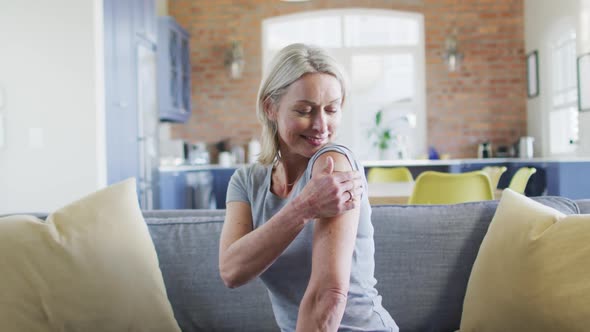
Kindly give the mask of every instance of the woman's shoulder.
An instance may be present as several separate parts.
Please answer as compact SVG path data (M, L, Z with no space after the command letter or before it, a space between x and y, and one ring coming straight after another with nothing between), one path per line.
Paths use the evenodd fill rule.
M257 162L255 163L242 166L236 170L233 176L242 179L250 179L254 183L259 183L264 181L269 169L269 165L263 165Z

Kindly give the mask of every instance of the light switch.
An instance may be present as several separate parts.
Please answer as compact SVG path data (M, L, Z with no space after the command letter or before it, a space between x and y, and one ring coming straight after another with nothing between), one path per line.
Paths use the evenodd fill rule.
M42 128L29 128L29 147L35 149L39 149L44 148L44 133Z

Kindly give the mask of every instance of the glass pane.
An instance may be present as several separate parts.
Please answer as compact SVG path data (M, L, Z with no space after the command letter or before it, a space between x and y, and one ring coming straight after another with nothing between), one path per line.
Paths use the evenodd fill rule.
M379 159L376 149L371 148L367 149L368 146L373 147L373 138L366 136L374 125L375 114L379 110L383 110L382 123L392 129L392 134L396 136L396 145L392 147L387 158L396 159L401 156L414 155L417 147L413 145L417 141L416 120L417 116L414 102L417 95L415 90L416 78L415 60L411 54L399 54L371 54L353 55L350 62L351 66L351 102L349 106L354 117L352 126L357 129L353 131L354 139L353 149L361 158L370 159Z
M182 48L181 52L182 58L182 65L183 71L185 70L189 70L190 72L189 66L190 60L190 51L188 45L188 41L185 37L182 40Z
M298 18L295 20L284 22L276 22L268 25L267 36L268 48L276 50L286 46L292 43L299 42L317 45L327 48L341 47L341 19L337 16L324 16L320 17Z
M354 55L351 59L351 80L353 92L356 98L360 98L380 103L384 105L392 103L408 102L412 102L415 97L415 68L414 59L411 54L387 54L383 55Z
M578 113L576 107L568 107L568 108L556 110L550 112L549 120L550 130L550 145L551 153L562 153L571 152L575 147L573 143L578 142Z
M553 97L553 106L556 107L565 103L565 94L561 93L555 93Z
M356 15L352 16L345 16L344 20L345 26L345 46L349 47L384 46L409 45L417 45L419 41L419 28L418 23L415 19L403 17L398 17L374 15Z
M177 54L178 46L177 34L172 30L170 30L170 40L169 49L171 66L175 68L177 61Z
M171 72L170 83L170 97L174 106L174 107L178 107L178 76L176 70L172 70Z

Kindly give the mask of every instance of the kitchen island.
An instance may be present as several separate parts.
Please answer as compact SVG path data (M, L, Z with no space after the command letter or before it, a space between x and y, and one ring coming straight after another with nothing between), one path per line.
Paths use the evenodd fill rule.
M534 167L538 170L531 178L524 193L528 196L550 195L567 197L573 199L590 198L590 158L487 158L485 159L458 159L436 160L390 160L368 161L361 162L367 172L371 167L408 167L415 179L421 172L428 170L455 173L459 173L482 169L486 166L506 166L507 170L499 180L498 188L506 188L517 169L521 167ZM166 166L160 167L160 209L181 209L194 208L188 203L186 175L191 172L210 172L213 179L212 188L215 201L214 206L219 209L225 208L225 201L228 182L236 168L243 166L222 167L218 165L183 165L179 166Z

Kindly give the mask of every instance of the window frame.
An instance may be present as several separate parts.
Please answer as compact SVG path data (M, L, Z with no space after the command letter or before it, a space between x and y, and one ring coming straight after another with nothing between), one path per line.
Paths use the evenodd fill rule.
M547 121L549 125L549 133L548 148L550 155L571 155L575 154L578 148L579 136L579 116L577 111L578 103L577 86L579 83L577 79L576 54L577 37L575 27L568 24L562 24L554 27L549 39L547 48L548 52L550 82L549 91L549 107L547 115ZM572 120L567 124L569 128L565 128L561 127L557 129L551 126L553 124L552 117L558 113L563 112L567 112L571 114L571 110L575 110L575 120ZM570 144L563 143L556 146L552 143L557 139L561 139L558 134L565 131L570 134ZM560 97L568 94L574 95L574 99L562 101L556 100ZM564 62L564 56L569 60ZM567 52L564 55L558 52ZM566 75L566 77L560 77L560 75Z
M381 9L353 8L333 9L311 11L267 18L262 23L262 72L264 76L271 58L277 50L270 50L268 43L268 31L274 23L282 23L303 18L333 16L341 17L340 24L341 24L340 47L336 48L319 45L336 58L349 74L352 67L351 60L353 56L362 54L375 55L410 54L414 60L414 98L408 102L397 102L386 104L388 110L403 109L412 109L415 113L416 124L413 145L409 154L410 159L425 155L427 145L426 138L427 132L426 95L425 72L426 68L425 49L424 14L415 12ZM413 20L417 23L417 41L416 45L358 46L350 47L345 44L347 30L344 18L350 15L369 15L389 17L396 17ZM362 146L368 146L367 142L363 142L362 137L366 136L362 129L349 127L344 129L359 129L352 131L356 134L351 147L356 154ZM357 123L362 114L357 110L351 110L350 124ZM353 92L344 107L346 112L351 100L355 98ZM376 151L368 157L377 159ZM363 160L368 156L360 155Z

